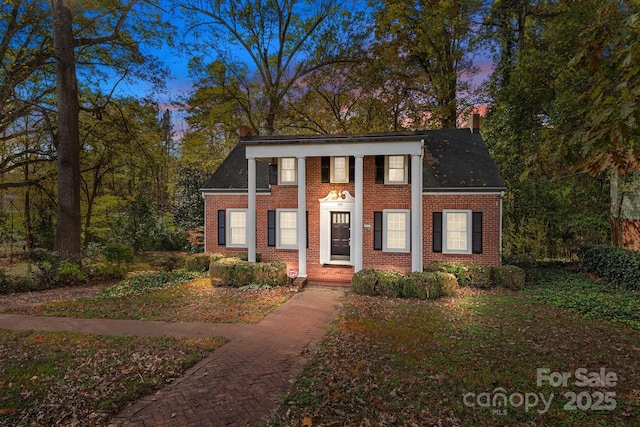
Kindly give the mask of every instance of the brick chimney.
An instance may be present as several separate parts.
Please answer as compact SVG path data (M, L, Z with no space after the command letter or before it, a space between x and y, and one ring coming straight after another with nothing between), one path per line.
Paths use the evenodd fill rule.
M478 113L473 113L471 119L470 124L470 128L472 133L479 133L480 129L480 114Z
M254 135L253 134L253 131L251 127L246 125L241 125L239 128L239 137L241 138Z

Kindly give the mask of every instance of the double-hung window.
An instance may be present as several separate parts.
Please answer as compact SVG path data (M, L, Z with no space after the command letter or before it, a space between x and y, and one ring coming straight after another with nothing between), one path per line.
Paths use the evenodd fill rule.
M383 226L382 233L382 249L386 252L410 252L410 210L384 210L382 217Z
M296 170L296 158L292 157L288 157L286 158L280 158L278 163L279 167L279 184L284 185L294 185L297 183Z
M335 183L349 183L349 157L343 156L339 157L331 157L331 178L330 182Z
M277 225L276 223L277 231L277 242L276 247L280 249L293 249L297 248L297 210L286 210L282 209L276 211Z
M227 209L227 238L226 245L229 247L247 247L247 226L246 209Z
M455 253L466 254L471 253L472 233L471 220L472 212L469 210L443 210L443 253Z
M391 155L386 157L386 180L385 182L389 184L406 184L408 180L407 179L407 156L401 155Z

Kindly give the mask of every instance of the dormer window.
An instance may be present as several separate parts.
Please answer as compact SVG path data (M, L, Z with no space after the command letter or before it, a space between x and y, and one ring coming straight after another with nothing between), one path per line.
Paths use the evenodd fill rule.
M297 182L296 175L296 158L287 157L289 158L280 158L278 163L279 171L279 184L284 185L295 185Z

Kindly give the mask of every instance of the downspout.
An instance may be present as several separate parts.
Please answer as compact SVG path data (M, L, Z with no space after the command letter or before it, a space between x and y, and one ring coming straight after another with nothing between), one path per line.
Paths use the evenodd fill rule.
M499 254L500 264L502 264L503 250L503 202L505 191L501 191L500 196L500 208L499 229L499 245L500 243Z

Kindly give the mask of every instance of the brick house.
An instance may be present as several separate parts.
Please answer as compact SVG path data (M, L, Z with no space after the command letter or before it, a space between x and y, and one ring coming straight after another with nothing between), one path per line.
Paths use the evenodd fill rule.
M247 252L250 262L260 253L263 261L282 260L301 277L312 281L348 281L354 271L369 268L390 268L406 271L421 271L423 266L433 261L452 262L473 262L488 265L500 264L502 199L505 185L477 129L458 129L352 135L252 136L244 129L236 146L202 188L205 205L205 251L210 253Z

